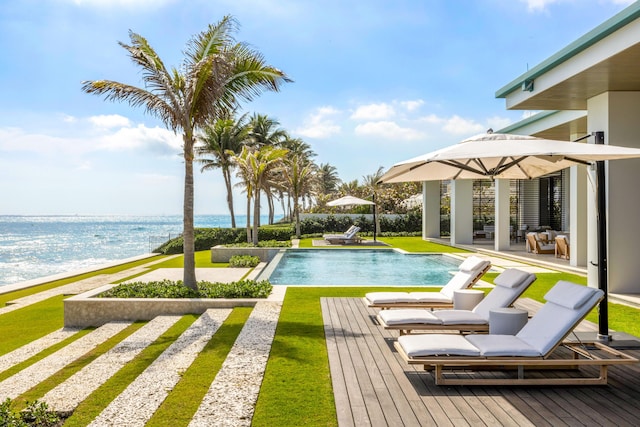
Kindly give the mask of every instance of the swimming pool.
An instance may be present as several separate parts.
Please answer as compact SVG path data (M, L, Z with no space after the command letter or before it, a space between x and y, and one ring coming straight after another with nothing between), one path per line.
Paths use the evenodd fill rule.
M267 268L261 278L268 278L273 285L330 285L353 286L379 285L388 286L440 286L447 283L451 277L451 272L456 270L462 261L451 256L439 254L405 254L390 250L345 250L339 249L325 250L301 249L303 250L289 249L270 262L276 267Z

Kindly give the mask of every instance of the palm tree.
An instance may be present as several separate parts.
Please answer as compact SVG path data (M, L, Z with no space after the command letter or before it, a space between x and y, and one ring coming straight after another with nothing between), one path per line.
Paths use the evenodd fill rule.
M249 128L247 122L247 115L245 114L238 119L230 118L221 118L212 123L208 123L203 130L203 134L198 136L198 140L203 144L196 148L196 154L200 157L198 161L203 164L201 172L220 168L223 175L226 187L228 208L230 213L232 228L236 228L235 214L234 213L231 174L234 164L232 160L232 156L238 153L243 145L248 140Z
M274 119L262 114L254 113L250 121L250 134L252 141L252 145L258 148L265 146L280 146L282 142L287 136L286 131L279 127L280 123ZM274 205L272 188L268 186L262 189L265 191L269 210L268 213L268 222L272 225L274 218Z
M197 283L195 275L194 196L193 170L195 131L208 121L214 120L229 111L236 111L241 100L249 101L266 90L278 91L282 83L291 81L282 71L266 64L262 55L245 44L236 42L232 35L237 29L237 23L232 17L226 16L220 21L195 36L188 42L182 67L168 70L158 55L145 38L133 32L129 33L131 45L119 43L127 52L133 62L142 68L143 88L108 80L83 81L82 91L98 95L105 95L105 99L112 101L126 101L133 107L144 106L147 112L157 117L173 132L182 131L185 174L183 215L184 267L184 285L197 290Z
M319 193L326 195L336 192L338 186L341 182L336 167L331 165L327 163L323 163L319 165L318 178L318 189Z
M316 165L297 153L287 157L283 171L284 181L289 194L293 200L293 215L295 219L296 238L300 238L300 212L299 201L306 196L311 194L315 185L315 175Z
M280 170L284 158L287 153L287 149L281 149L271 146L264 146L258 149L244 146L240 154L234 158L239 167L239 174L247 186L247 193L253 192L253 218L252 241L254 245L258 245L258 235L260 211L260 202L261 190L265 188L272 179L274 174Z

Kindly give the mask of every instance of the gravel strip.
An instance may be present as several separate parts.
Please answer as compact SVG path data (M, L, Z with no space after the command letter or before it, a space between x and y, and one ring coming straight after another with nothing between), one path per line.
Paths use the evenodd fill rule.
M37 354L43 350L68 338L77 333L81 329L67 328L62 328L27 344L13 351L0 356L0 373L17 364L22 362Z
M179 381L183 372L188 368L230 313L231 309L209 309L202 315L161 355L116 398L102 412L89 426L144 426L166 397Z
M257 399L270 351L281 307L281 304L261 301L255 307L232 348L191 422L189 427L230 426L250 426Z
M158 316L88 365L61 384L47 393L42 399L54 410L63 413L70 413L76 408L78 404L109 379L127 363L132 360L145 348L152 343L161 335L179 320L182 316Z
M86 353L107 340L130 325L130 322L114 322L106 324L47 357L6 379L0 383L0 401L4 401L7 397L13 399L49 377Z

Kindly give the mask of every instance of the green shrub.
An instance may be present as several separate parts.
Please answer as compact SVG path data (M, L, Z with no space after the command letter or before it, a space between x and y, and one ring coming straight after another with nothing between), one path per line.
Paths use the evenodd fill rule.
M284 241L270 240L264 241L259 241L257 247L277 248L280 247L291 247L291 241L289 240ZM226 247L256 247L253 243L242 242L244 243L237 243L223 245Z
M60 425L61 419L57 414L49 410L48 405L44 402L35 401L31 402L26 402L26 408L22 411L18 413L14 412L11 408L12 402L8 397L4 402L0 403L0 426L15 427L28 427L32 426L41 427L50 427Z
M197 228L194 230L195 248L196 251L207 250L214 246L238 243L246 243L247 239L246 228ZM289 241L294 233L290 224L274 225L260 227L258 233L259 241L272 241L276 240ZM179 236L164 243L164 244L153 250L154 253L159 253L167 255L183 253L183 236Z
M248 268L246 267L252 268L256 266L260 263L260 258L256 256L244 255L235 255L230 258L229 263L229 267L236 268Z
M265 298L272 292L272 285L267 279L259 282L253 280L245 280L229 283L210 282L202 281L198 282L199 291L195 291L183 285L182 281L163 280L154 282L137 282L122 284L116 286L98 295L98 297L107 298Z
M243 280L231 283L209 282L199 282L200 295L204 298L267 298L273 289L273 285L267 280L263 280L259 282L252 280Z

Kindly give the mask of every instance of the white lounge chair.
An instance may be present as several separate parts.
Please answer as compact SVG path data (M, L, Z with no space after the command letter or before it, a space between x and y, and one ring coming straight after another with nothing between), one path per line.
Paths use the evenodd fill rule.
M329 238L343 236L347 234L352 232L353 230L357 228L355 225L351 225L344 233L339 234L333 233L335 234L325 234L324 233L323 238Z
M546 303L516 335L473 334L469 335L439 334L425 334L405 335L398 338L395 347L407 363L422 365L427 369L435 368L435 384L476 384L480 385L513 384L543 385L556 384L607 384L607 366L615 364L637 363L639 360L599 342L563 342L564 339L604 296L601 290L563 281L559 281L545 296ZM540 378L524 378L525 368L573 368L585 365L599 366L599 375L595 377L569 377L559 376ZM517 377L512 376L485 378L462 376L445 377L443 370L467 368L471 370L486 369L500 370L505 367L517 367ZM550 357L561 346L573 352L574 358ZM589 347L594 348L597 354L590 352Z
M469 287L476 283L491 267L490 261L476 256L470 256L459 266L459 270L445 286L438 292L372 292L365 295L365 301L369 307L392 308L398 307L439 308L448 308L453 307L453 299L454 291L464 289Z
M377 317L380 324L386 329L399 330L401 335L407 334L414 330L447 330L470 331L488 331L490 309L503 308L510 306L536 279L536 275L513 268L504 271L494 279L495 288L491 290L481 302L472 310L444 310L432 311L422 308L390 310L383 310L379 312Z
M354 226L347 232L341 235L327 235L323 238L332 244L340 244L355 243L359 243L362 239L356 235L360 228L360 227Z

